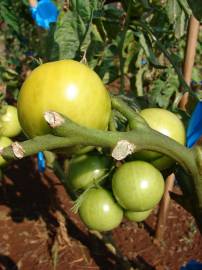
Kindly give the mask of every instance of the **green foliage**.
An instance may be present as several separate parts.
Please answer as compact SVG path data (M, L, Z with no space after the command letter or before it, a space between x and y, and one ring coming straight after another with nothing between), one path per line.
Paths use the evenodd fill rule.
M171 1L167 1L166 8L167 13L169 20L170 23L173 24L174 28L175 37L178 39L182 37L185 33L186 29L186 15L191 15L191 11L186 1L187 0L169 0Z
M202 21L202 7L201 0L187 0L190 7L191 8L194 15L199 21Z
M8 25L16 32L19 33L20 31L20 27L18 23L17 17L16 17L14 12L10 6L10 1L6 1L2 0L0 2L0 20L2 20Z
M42 42L43 38L39 39L39 34L38 29L34 28L32 24L32 19L29 12L28 5L28 1L22 1L0 0L0 25L1 29L0 38L0 86L4 89L5 95L16 99L21 85L25 75L28 70L36 66L36 61L32 61L34 60L40 50L40 55L43 52L42 47L43 47ZM40 32L40 36L44 35Z
M92 19L94 13L98 7L96 1L88 1L90 0L82 1L71 1L70 10L67 12L62 12L58 23L53 34L54 45L53 47L54 53L50 57L50 59L74 59L79 58L80 55L85 52L90 42L90 36L92 29Z
M157 79L154 83L151 88L151 90L149 93L149 105L152 107L161 107L166 109L172 104L174 99L178 92L179 88L179 81L173 69L170 68L165 70L164 74L162 74L160 78Z

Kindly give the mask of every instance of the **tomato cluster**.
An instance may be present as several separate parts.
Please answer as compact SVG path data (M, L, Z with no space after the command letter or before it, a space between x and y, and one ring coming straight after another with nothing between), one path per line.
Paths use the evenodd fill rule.
M163 195L164 187L164 180L162 174L152 165L144 161L133 161L124 163L111 174L110 172L111 162L104 157L99 155L92 155L88 154L73 158L70 162L69 169L69 174L66 183L68 188L72 191L81 191L85 190L79 209L79 213L82 220L90 229L102 231L112 230L120 224L124 216L130 220L136 221L140 221L144 220L158 203Z
M0 146L1 148L9 146L12 142L13 141L9 138L12 138L20 134L21 131L21 127L18 118L17 109L15 106L11 105L2 105L0 111ZM6 163L6 162L1 156L0 158L0 166L4 166Z
M84 223L92 230L105 231L111 230L119 226L124 216L130 220L139 222L147 218L148 216L161 199L164 191L164 180L160 171L167 168L172 165L173 161L169 158L159 153L148 151L142 151L131 156L130 160L123 161L120 166L116 166L116 162L110 157L109 153L105 154L101 150L99 153L94 150L93 152L86 154L74 156L69 163L69 172L66 182L66 186L70 193L78 197L78 208L79 214ZM32 72L24 83L20 92L18 100L18 114L21 126L24 132L28 137L32 137L49 133L50 129L44 119L43 114L47 111L51 110L56 111L68 117L77 123L83 126L99 129L106 130L111 112L111 104L109 94L97 74L86 66L73 60L64 60L41 65ZM185 141L185 129L180 119L174 114L164 109L152 108L141 110L141 114L151 128L177 141L183 145Z

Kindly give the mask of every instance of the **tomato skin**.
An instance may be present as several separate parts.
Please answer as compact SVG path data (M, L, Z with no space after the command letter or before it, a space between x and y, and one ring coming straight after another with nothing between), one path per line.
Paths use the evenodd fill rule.
M186 137L185 128L181 120L173 113L167 110L160 108L146 108L148 109L143 109L140 113L140 115L144 118L151 128L175 140L179 143L184 145L185 143ZM164 156L157 152L144 150L145 151L141 151L134 155L135 159L139 159L147 161L150 161L157 169L162 170L169 168L173 163L174 162L171 158Z
M118 203L125 209L139 212L148 210L153 208L160 200L163 194L164 190L164 181L163 177L160 172L153 166L147 162L143 161L133 161L131 162L126 162L116 170L113 176L112 183L112 187L113 193Z
M10 137L14 137L20 134L21 130L21 127L18 119L17 108L11 105L6 105L2 107L2 113L0 113L0 136Z
M4 148L12 144L12 140L10 138L3 136L1 136L0 139L0 148ZM2 167L6 165L7 163L8 162L4 159L2 158L4 157L0 156L0 167Z
M131 221L140 222L144 221L150 214L152 210L152 209L144 211L140 212L130 211L125 211L124 214L127 219Z
M107 128L111 110L111 104L109 94L98 75L85 65L73 60L61 60L59 61L46 63L33 70L23 84L18 96L18 114L20 123L24 132L28 137L32 137L45 134L50 132L50 129L44 119L44 113L50 110L58 112L68 117L72 120L81 125L88 127L106 130Z
M96 180L106 174L108 166L109 166L109 161L106 157L102 156L94 155L82 155L74 158L70 161L69 166L69 173L67 179L67 186L69 186L71 190L75 191L81 189L85 189Z
M79 214L81 219L89 229L93 230L102 231L109 231L117 227L118 227L122 220L123 216L123 211L120 206L116 203L111 194L107 190L100 188L91 188L87 193L79 209Z
M149 125L150 127L167 136L173 139L182 144L185 144L186 135L184 126L181 120L173 113L167 110L160 108L148 108L141 111L140 114L146 121Z

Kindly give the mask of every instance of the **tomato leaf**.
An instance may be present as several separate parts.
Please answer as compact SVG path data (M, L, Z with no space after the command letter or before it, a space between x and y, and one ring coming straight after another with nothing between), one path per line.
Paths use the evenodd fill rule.
M195 17L200 21L202 21L202 7L201 0L193 0L195 1L191 0L187 0L190 7Z
M179 84L179 82L177 77L174 73L173 75L173 70L169 69L167 69L166 72L166 79L164 78L160 78L156 80L153 84L153 85L149 94L149 102L150 106L154 106L154 107L158 106L164 108L168 108L171 102L171 98L178 92Z
M15 15L11 9L9 7L9 2L7 5L6 1L2 1L2 0L0 2L0 20L2 20L14 30L15 32L20 33L20 28L17 20Z
M148 38L144 35L142 34L144 33L140 33L139 36L140 45L141 45L147 57L151 64L152 64L156 67L160 68L164 68L163 67L159 62L152 49L152 47L150 43Z
M87 50L89 45L91 41L92 23L93 15L96 8L98 8L98 1L93 1L87 0L83 1L77 0L72 0L70 4L70 10L62 14L52 34L53 36L53 48L51 52L50 59L76 59L80 60Z
M166 9L168 18L171 24L173 24L175 35L176 38L178 39L182 37L185 33L186 27L186 19L185 12L189 15L190 15L190 11L187 6L186 3L185 4L183 0L169 0L171 1L167 1Z
M167 13L170 23L174 23L178 16L179 16L180 10L180 6L177 0L170 0L168 1L167 2L166 9Z

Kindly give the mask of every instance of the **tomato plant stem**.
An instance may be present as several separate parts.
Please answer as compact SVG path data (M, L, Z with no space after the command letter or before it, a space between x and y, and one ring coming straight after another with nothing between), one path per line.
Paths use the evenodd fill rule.
M64 122L59 126L52 128L52 136L51 134L40 136L34 138L20 143L20 147L22 147L23 153L23 157L34 154L40 151L56 149L79 145L86 146L98 146L100 147L114 149L119 141L124 140L134 145L135 151L146 150L152 150L169 156L182 166L186 172L190 177L191 186L193 187L193 192L196 192L198 200L197 204L202 210L202 175L199 169L199 165L201 162L199 155L196 154L196 148L189 149L170 138L150 128L145 122L139 114L134 111L125 103L117 97L112 97L112 107L121 112L126 117L133 128L133 130L127 132L107 131L103 131L95 129L83 127L62 116L64 118ZM2 157L6 159L11 159L16 158L14 153L12 147L5 147L2 152Z
M32 139L20 143L24 151L24 153L23 157L29 156L38 153L39 151L50 150L66 147L71 146L77 144L77 138L75 138L59 137L50 134L42 136L38 136ZM3 151L2 156L5 156L5 159L17 159L17 158L13 152L13 151L12 147L5 147Z
M131 14L132 4L132 0L129 0L126 16L125 21L124 28L121 37L120 45L119 49L120 67L120 71L121 75L120 80L120 93L122 93L123 95L125 88L125 84L124 71L125 59L123 53L124 55L124 46L126 34L127 33L130 20Z

